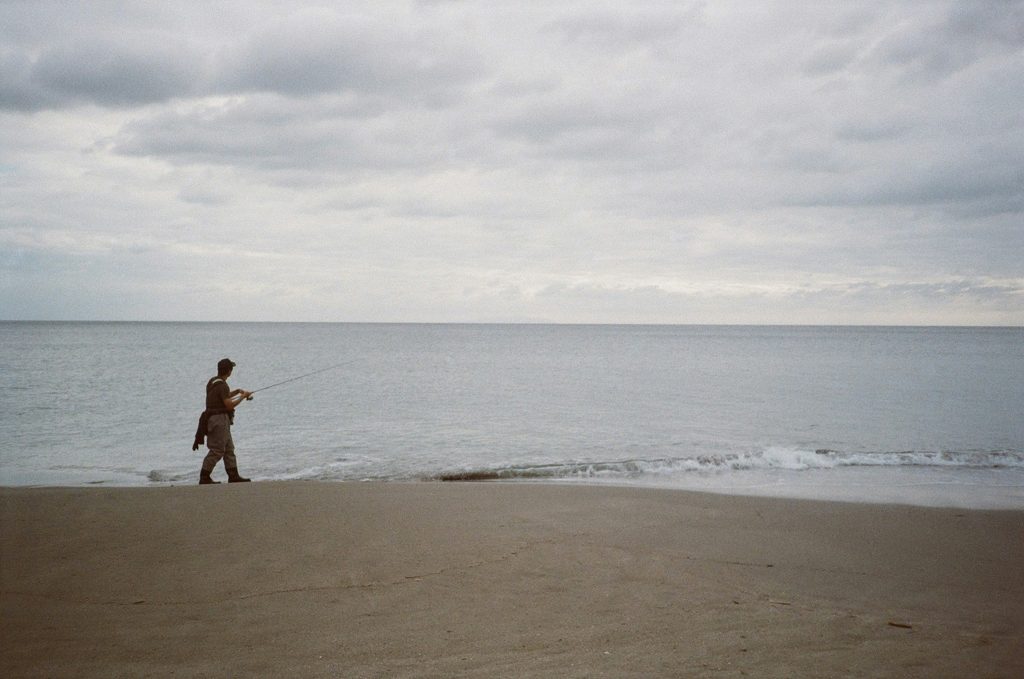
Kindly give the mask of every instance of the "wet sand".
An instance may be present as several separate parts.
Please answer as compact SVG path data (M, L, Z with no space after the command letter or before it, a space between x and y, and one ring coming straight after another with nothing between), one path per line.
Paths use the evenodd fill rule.
M407 677L1024 677L1024 512L955 510L738 497L648 489L488 483L358 484L275 482L197 487L0 489L0 675L7 677Z

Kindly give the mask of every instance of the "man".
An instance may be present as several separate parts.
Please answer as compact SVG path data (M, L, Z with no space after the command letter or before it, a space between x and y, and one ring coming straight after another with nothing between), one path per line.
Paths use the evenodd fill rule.
M240 476L234 451L234 446L230 430L233 423L234 410L242 402L251 397L251 393L241 389L230 390L226 380L230 377L236 364L227 358L218 361L218 375L207 382L206 390L206 441L209 451L203 462L199 481L199 485L220 483L211 479L211 473L218 462L223 458L229 482L248 482L251 480Z

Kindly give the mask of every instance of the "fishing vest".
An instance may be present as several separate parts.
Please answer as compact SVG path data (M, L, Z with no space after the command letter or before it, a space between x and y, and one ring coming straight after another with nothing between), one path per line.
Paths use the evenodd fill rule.
M229 412L225 407L223 401L230 394L230 390L225 380L217 376L209 380L206 386L206 411L210 414ZM220 382L225 386L223 390L213 388ZM223 393L223 397L218 395Z

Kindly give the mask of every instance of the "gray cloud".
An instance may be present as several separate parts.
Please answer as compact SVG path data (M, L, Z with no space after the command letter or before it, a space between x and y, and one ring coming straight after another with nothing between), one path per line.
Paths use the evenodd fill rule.
M331 98L295 108L277 95L260 95L213 106L202 105L185 111L169 111L126 124L111 141L116 152L124 155L158 157L174 163L224 165L272 170L311 168L334 172L412 168L424 169L445 161L458 146L456 129L441 119L413 110L390 110L374 99Z
M704 6L703 2L682 3L672 11L652 10L639 5L632 12L586 11L558 18L544 27L547 31L560 34L568 41L588 43L595 47L648 47L653 43L677 37L686 26L701 23Z
M60 46L44 52L32 66L30 79L44 92L61 99L93 102L103 105L124 106L161 101L188 93L199 72L197 65L181 57L183 51L160 40L146 45L135 45L120 43L79 43Z
M108 38L72 41L48 47L33 56L26 50L8 50L0 56L0 107L29 111L87 104L121 107L157 102L191 94L202 69L199 60L172 35L136 35L130 40Z
M803 72L811 76L818 76L833 75L844 70L853 63L858 56L861 47L855 43L845 41L840 43L829 44L818 47L810 56L806 57L803 63Z
M909 77L943 78L1008 49L1017 50L1024 46L1024 9L1019 2L985 2L977 0L938 6L942 14L931 20L919 23L906 23L880 41L867 59L900 69Z
M219 55L214 90L274 92L299 97L328 92L349 92L372 93L383 96L442 101L452 94L449 90L461 87L478 75L475 63L476 57L470 50L455 48L447 36L416 31L384 18L370 18L360 15L345 15L324 9L301 10L260 29Z
M776 0L757 12L743 2L632 5L595 10L589 1L549 4L365 3L309 8L282 1L110 5L37 1L0 5L0 251L19 253L0 260L0 317L32 315L63 287L92 314L130 290L133 313L144 316L147 300L168 314L190 306L171 301L213 262L242 284L231 287L238 317L325 320L545 320L687 322L1024 322L1020 299L1024 212L1024 86L1024 2L864 2L848 8ZM146 267L126 264L131 259L162 270L161 282L138 285ZM224 242L234 244L232 260L223 262Z
M126 107L183 97L252 92L277 93L297 98L326 93L370 93L393 100L414 100L436 105L444 103L479 75L476 53L453 42L450 36L385 17L357 13L345 14L330 9L296 9L284 13L222 43L195 44L170 31L141 28L113 36L92 28L76 38L76 27L68 25L69 38L61 43L36 45L29 41L0 51L0 107L28 111L91 104L114 107Z

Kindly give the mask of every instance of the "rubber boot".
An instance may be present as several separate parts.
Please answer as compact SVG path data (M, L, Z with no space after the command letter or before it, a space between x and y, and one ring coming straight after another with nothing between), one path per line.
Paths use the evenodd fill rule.
M237 468L226 468L228 475L228 479L229 483L246 482L250 482L251 479L242 477L239 473Z
M213 480L211 476L211 472L206 470L201 470L200 475L199 481L199 485L216 484L221 483Z

